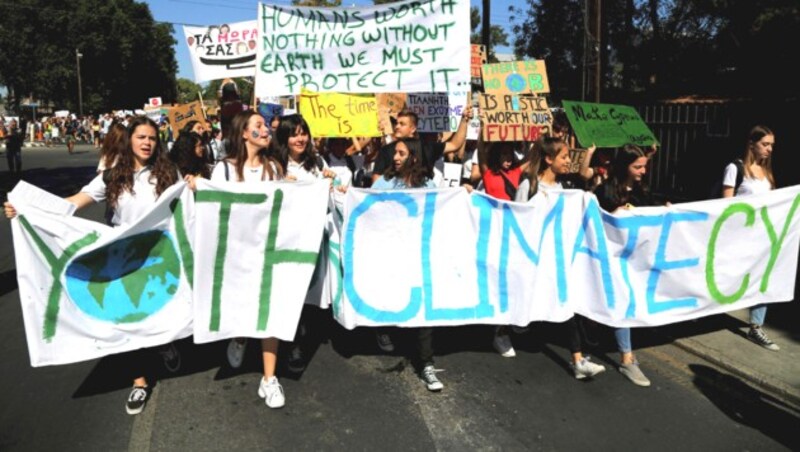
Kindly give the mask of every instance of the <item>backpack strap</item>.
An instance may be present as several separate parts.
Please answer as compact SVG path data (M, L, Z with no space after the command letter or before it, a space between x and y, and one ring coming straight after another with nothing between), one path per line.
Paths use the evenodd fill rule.
M230 180L230 175L229 171L228 162L225 160L220 161L223 163L224 167L225 180L228 181Z
M745 171L743 162L741 159L737 159L732 162L736 167L737 172L734 190L734 197L738 192L738 190L743 181Z

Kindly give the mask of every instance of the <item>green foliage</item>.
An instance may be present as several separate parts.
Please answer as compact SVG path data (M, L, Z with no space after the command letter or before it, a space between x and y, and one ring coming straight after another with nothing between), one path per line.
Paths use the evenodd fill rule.
M498 25L492 25L490 28L490 36L491 44L487 58L490 63L497 62L495 47L498 46L509 46L508 35L503 28ZM473 44L483 44L480 26L481 24L481 14L477 7L471 7L470 12L470 23L471 31L470 42Z
M3 25L0 29L0 83L8 88L11 103L16 109L22 97L31 96L45 102L52 102L56 107L78 111L78 101L76 48L81 53L80 68L84 113L97 112L120 108L141 108L148 98L159 96L166 102L174 101L177 94L175 82L177 63L175 59L171 25L156 23L147 5L133 0L76 0L68 2L54 2L46 0L16 0L5 4Z
M242 103L251 105L253 96L253 77L247 77L245 78L232 78L237 85L240 97ZM214 80L209 82L203 91L203 99L215 99L219 100L219 92L218 92L223 80Z
M204 90L200 85L186 78L178 78L176 82L177 90L177 98L176 103L183 104L198 100L198 95Z
M791 98L800 94L791 71L772 68L795 60L800 53L800 4L795 0L626 0L617 2L602 1L601 24L602 91L604 101L621 100L633 97L670 98L684 95ZM581 78L584 68L585 0L526 0L523 7L512 7L515 55L520 58L545 59L554 97L576 99L581 95Z

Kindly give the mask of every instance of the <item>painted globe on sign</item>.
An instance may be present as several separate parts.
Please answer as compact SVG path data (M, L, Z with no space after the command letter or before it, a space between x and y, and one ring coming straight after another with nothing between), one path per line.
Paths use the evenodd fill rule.
M515 93L522 91L526 89L526 82L523 76L517 73L513 73L508 75L505 81L507 87L510 91Z
M167 231L150 231L145 233L121 239L74 259L68 266L66 272L66 291L69 297L81 311L97 319L117 323L130 323L140 321L157 312L172 300L178 288L181 269L179 256Z

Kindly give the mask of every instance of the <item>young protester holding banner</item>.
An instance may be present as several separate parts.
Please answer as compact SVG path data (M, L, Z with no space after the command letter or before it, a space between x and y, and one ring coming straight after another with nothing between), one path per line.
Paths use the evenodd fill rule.
M436 162L446 153L457 152L463 145L466 138L469 122L472 117L472 108L466 108L456 131L447 142L423 143L422 148L422 163L428 170L432 179L433 175L433 168ZM418 118L417 114L411 111L405 110L398 113L394 131L393 139L398 140L404 138L420 138L417 130ZM393 166L394 152L394 143L390 143L380 150L373 169L372 182L376 182L384 172Z
M110 170L97 176L78 193L65 199L81 209L95 202L106 201L111 210L110 224L115 227L128 225L137 221L144 213L148 212L153 202L170 186L179 181L177 172L162 150L156 124L146 117L135 117L127 130L124 150L120 152ZM126 403L126 411L130 414L137 414L142 411L150 395L150 389L142 372L147 366L152 349L142 349L126 353L125 361L129 366L128 372L134 377L133 386ZM179 352L172 343L159 348L166 367L170 372L176 372L181 364ZM11 219L17 214L11 203L5 202L5 215Z
M731 163L726 167L724 172L722 196L726 198L770 192L776 186L771 164L771 156L775 142L775 135L767 126L757 125L750 130L747 144L744 154L741 159ZM781 348L769 338L762 328L767 310L767 305L759 305L750 308L750 327L747 336L753 342L771 351L777 351Z
M381 190L390 190L420 188L435 188L435 184L429 176L430 170L424 163L424 158L421 143L418 139L402 138L396 142L394 147L395 151L392 167L388 168L383 175L370 188ZM429 391L437 392L443 390L443 385L436 375L433 357L433 328L429 327L407 329L415 336L415 349L412 357L412 361L420 377Z
M646 170L649 155L636 145L628 144L619 149L612 163L610 177L596 188L594 192L601 207L608 212L614 212L620 209L632 209L636 207L655 205L652 196L643 181ZM615 328L615 336L618 348L622 356L619 371L636 385L645 387L650 386L650 381L641 370L638 362L632 353L631 328Z
M280 116L280 122L275 131L275 139L273 145L273 151L286 169L287 178L298 181L311 181L325 178L330 179L332 184L337 174L328 167L324 159L319 155L314 147L312 138L308 124L302 116L298 114ZM298 325L296 336L289 353L288 367L291 372L301 373L307 365L301 343L308 333L308 314L305 306Z
M548 191L575 188L579 186L583 186L584 180L576 178L576 174L570 172L571 163L569 153L569 148L561 138L549 137L542 137L534 143L530 157L530 163L519 186L514 200L518 202L527 202L536 194L541 192L547 195ZM590 378L605 371L605 367L590 361L589 357L585 357L582 352L582 344L577 315L562 324L571 354L571 365L575 378L580 379ZM506 341L509 348L511 344L507 337L499 340L501 345ZM497 348L498 339L495 343Z
M228 151L227 157L217 163L211 173L211 181L253 182L282 179L284 174L282 165L275 159L270 157L267 152L271 139L263 118L255 109L237 113L231 120ZM279 342L278 338L263 338L261 342L263 369L263 376L260 380L258 394L269 408L279 408L284 406L285 400L283 389L275 375ZM231 367L235 369L241 366L246 348L247 338L235 338L228 343L227 358Z

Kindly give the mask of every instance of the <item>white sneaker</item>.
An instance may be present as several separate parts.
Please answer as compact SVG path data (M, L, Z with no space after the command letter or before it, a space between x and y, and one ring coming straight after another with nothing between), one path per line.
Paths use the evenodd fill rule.
M238 369L242 364L247 344L247 338L235 338L230 340L227 350L227 357L229 365L234 369Z
M572 364L572 368L576 379L581 379L590 378L600 373L604 372L607 369L602 365L591 362L588 357L584 357L578 362Z
M273 376L266 380L262 377L259 385L258 394L260 398L264 398L267 406L274 409L283 407L285 403L285 398L283 389L278 380L277 377Z
M495 349L502 357L511 358L516 356L516 354L512 344L510 338L507 334L495 334L493 342L493 345Z
M437 370L435 369L433 365L426 365L420 374L420 377L426 386L429 391L433 392L437 392L443 390L443 383L437 378L436 374Z

